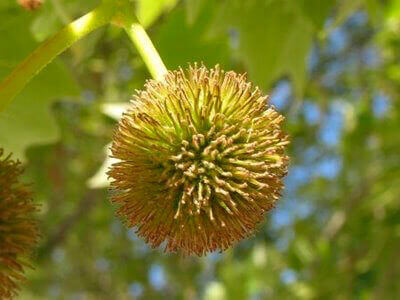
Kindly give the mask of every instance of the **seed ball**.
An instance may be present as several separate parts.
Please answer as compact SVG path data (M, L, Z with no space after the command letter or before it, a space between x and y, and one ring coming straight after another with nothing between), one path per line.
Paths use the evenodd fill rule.
M3 158L3 150L0 148L0 299L10 299L17 295L20 282L25 281L24 270L30 266L28 262L30 253L38 241L39 235L37 223L34 218L34 214L37 210L37 206L32 202L32 194L28 186L19 182L18 177L22 174L23 170L19 162L13 161L10 156Z
M118 205L118 215L124 219L128 227L136 227L137 234L153 247L157 247L164 243L166 251L179 252L185 255L195 254L200 256L216 250L224 251L236 242L253 234L256 228L264 219L266 213L274 207L283 187L282 179L287 172L288 158L285 154L285 146L289 143L288 137L281 128L284 117L268 104L268 97L262 95L261 91L246 80L246 76L223 71L217 66L211 70L195 64L186 70L169 71L162 81L149 80L142 91L137 91L129 108L120 121L113 137L112 156L118 160L107 173L111 178L112 202Z

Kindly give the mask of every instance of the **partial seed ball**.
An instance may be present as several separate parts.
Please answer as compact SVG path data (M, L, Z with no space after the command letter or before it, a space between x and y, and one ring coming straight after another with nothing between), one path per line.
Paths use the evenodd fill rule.
M0 299L9 299L17 295L20 282L25 281L24 270L29 266L28 262L30 253L38 241L39 237L37 223L33 216L37 209L32 200L32 194L28 186L19 182L18 177L22 174L23 170L19 162L12 161L10 156L3 158L3 150L0 148Z
M20 5L27 10L32 11L37 9L43 4L43 0L17 0L17 1L19 4Z
M162 81L148 80L144 90L136 92L130 108L123 116L115 132L112 147L112 156L120 161L114 164L108 174L113 180L111 186L113 192L112 201L119 206L118 214L124 218L129 227L135 227L139 235L154 248L165 242L165 251L178 251L187 255L192 254L203 255L208 252L227 249L236 242L252 234L267 212L274 207L283 187L282 179L287 172L288 158L284 152L289 139L280 127L285 118L268 105L268 98L262 95L260 90L247 81L245 75L222 71L218 66L211 70L195 65L185 71L181 69L168 73Z

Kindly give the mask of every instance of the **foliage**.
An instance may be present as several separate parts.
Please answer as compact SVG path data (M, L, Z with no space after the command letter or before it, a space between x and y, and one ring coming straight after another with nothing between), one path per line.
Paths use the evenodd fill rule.
M400 0L333 0L327 1L307 0L206 0L164 1L137 0L138 16L145 24L168 68L185 67L188 62L203 61L209 68L218 62L225 69L248 73L249 78L271 95L271 100L286 118L287 131L292 139L290 151L291 162L283 198L256 235L228 251L201 258L184 258L150 249L116 218L106 188L92 189L85 184L98 170L105 160L104 148L110 141L116 122L109 114L118 110L118 105L129 100L135 89L141 89L149 75L140 57L122 30L115 27L102 28L75 45L38 76L0 117L0 146L21 158L26 157L26 181L34 183L36 201L42 205L40 216L43 239L36 256L36 269L26 274L29 280L20 299L344 299L395 299L399 297L400 264L397 259L400 248L400 154L400 101ZM82 15L95 6L98 1L48 0L35 12L23 11L14 0L2 0L0 4L0 78L5 74L41 41L56 31L65 23Z

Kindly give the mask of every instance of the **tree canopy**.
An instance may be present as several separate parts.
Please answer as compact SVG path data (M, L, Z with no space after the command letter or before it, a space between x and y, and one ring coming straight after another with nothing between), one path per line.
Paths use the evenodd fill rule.
M122 29L115 26L102 27L77 43L44 69L0 115L0 146L25 163L25 182L31 182L35 203L40 204L39 218L42 239L32 258L35 269L29 271L19 299L389 299L398 299L400 295L400 198L400 0L135 0L138 17L153 41L168 69L173 70L197 61L211 68L218 64L224 69L244 73L270 97L270 101L285 118L285 129L291 140L289 148L290 164L283 195L254 236L235 245L232 249L198 258L163 253L162 249L151 249L115 216L116 207L110 204L106 171L111 162L106 153L116 124L136 89L141 89L150 75L139 54ZM14 0L1 0L0 5L0 80L39 44L69 23L94 8L100 0L47 0L37 9L28 12Z

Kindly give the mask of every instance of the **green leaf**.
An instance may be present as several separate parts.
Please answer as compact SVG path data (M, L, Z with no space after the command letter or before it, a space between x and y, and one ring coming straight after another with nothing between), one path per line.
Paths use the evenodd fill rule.
M298 5L301 10L302 14L309 19L315 28L315 30L319 30L323 28L324 23L329 15L336 1L334 0L323 0L325 1L317 0L299 0L292 2Z
M214 13L212 2L204 6L196 20L193 24L189 24L186 20L185 12L183 8L175 9L169 16L166 22L159 27L158 34L155 38L155 44L169 69L174 69L180 66L187 67L187 63L198 62L203 62L209 67L213 66L216 64L226 65L226 62L229 55L229 41L226 34L220 34L216 36L210 36L210 27L214 19Z
M378 0L365 0L365 6L371 20L374 24L375 25L379 24L379 22L383 16L384 15L384 11L382 2Z
M301 95L303 91L306 74L306 60L312 43L313 31L313 26L309 20L300 13L298 8L289 1L279 1L260 1L236 2L236 5L231 4L227 4L222 7L222 13L219 19L225 23L227 18L237 30L239 39L239 56L246 66L250 76L250 79L260 86L266 89L270 88L276 80L283 76L289 76L293 80L296 94Z
M189 24L193 24L198 16L201 10L202 5L204 4L204 0L186 0L185 2L186 14L187 20Z
M79 90L76 83L67 70L58 60L51 64L29 83L27 87L16 98L6 110L0 113L0 146L8 150L6 152L13 152L16 158L23 159L26 148L32 145L45 144L55 142L59 137L58 127L55 120L50 111L50 105L58 98L66 96L76 95ZM10 18L5 19L0 28L0 35L2 38L0 45L0 79L4 78L12 69L15 65L23 59L36 45L29 30L32 18L21 10L17 10ZM1 10L0 15L6 15Z

